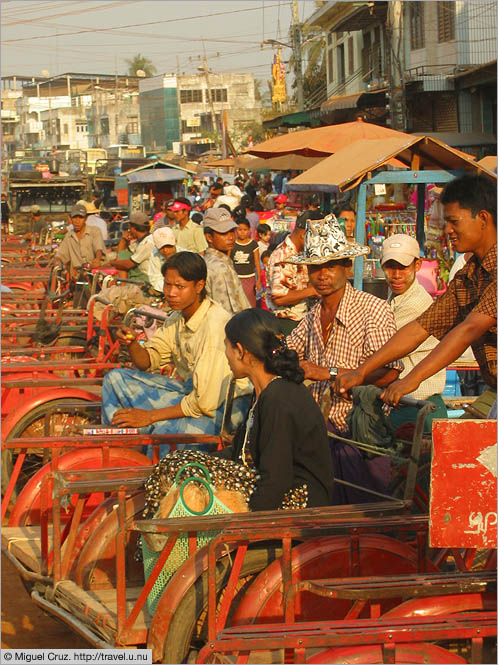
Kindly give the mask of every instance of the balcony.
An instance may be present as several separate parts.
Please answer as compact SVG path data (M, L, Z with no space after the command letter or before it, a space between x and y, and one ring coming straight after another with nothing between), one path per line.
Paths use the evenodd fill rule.
M33 120L29 120L22 125L22 132L25 134L36 133L40 133L43 128L43 123L40 121Z
M454 64L440 64L434 65L422 65L409 69L405 71L405 79L406 83L421 82L423 91L431 92L434 91L447 91L455 89L454 80L454 76L456 69Z

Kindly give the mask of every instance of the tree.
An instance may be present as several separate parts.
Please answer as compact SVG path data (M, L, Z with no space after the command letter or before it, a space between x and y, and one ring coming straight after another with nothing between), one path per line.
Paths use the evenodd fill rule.
M128 74L132 76L136 76L137 72L141 70L145 72L146 77L150 77L154 75L157 71L156 67L155 67L150 59L138 53L131 59L126 59L125 61L128 65Z

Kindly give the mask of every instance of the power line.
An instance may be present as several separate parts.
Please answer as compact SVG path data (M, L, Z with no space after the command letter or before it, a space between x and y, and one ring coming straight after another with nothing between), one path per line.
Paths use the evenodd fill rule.
M95 6L93 2L91 8L83 8L75 10L63 12L42 17L43 19L47 20L52 18L56 18L60 16L75 15L83 13L88 13L94 11L100 11L109 9L124 4L133 4L141 0L120 0L115 2ZM4 23L5 27L36 22L40 23L40 17L37 17L15 21L8 23Z
M182 18L168 19L161 21L153 21L137 24L131 24L120 26L116 26L112 28L101 28L85 29L72 32L67 32L62 34L37 35L37 39L57 37L63 36L63 37L77 34L107 32L114 30L120 30L128 28L140 27L150 25L155 25L167 23L179 22L220 16L224 16L232 14L237 14L246 12L259 11L260 6L250 8L207 14L203 15L191 16ZM3 40L3 44L25 41L32 41L32 37ZM278 4L268 6L268 8L277 7Z

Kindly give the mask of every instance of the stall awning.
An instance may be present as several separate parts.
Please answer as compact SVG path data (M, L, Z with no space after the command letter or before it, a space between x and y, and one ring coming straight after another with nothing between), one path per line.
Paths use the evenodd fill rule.
M386 89L384 88L373 91L363 91L358 93L346 95L336 95L332 96L323 103L320 108L322 112L326 112L344 109L366 108L370 106L385 106L386 101L385 96Z
M496 175L461 152L431 137L409 136L405 138L390 138L371 140L358 140L327 158L290 181L287 186L291 190L333 192L337 186L342 192L357 185L372 172L389 164L413 169L461 171L484 175L496 182Z
M263 127L266 129L276 129L280 127L315 126L320 125L319 109L310 109L308 110L295 112L282 115L263 122Z
M165 168L166 169L149 169L127 174L126 177L129 184L146 183L171 182L184 180L187 176L186 172L181 170Z

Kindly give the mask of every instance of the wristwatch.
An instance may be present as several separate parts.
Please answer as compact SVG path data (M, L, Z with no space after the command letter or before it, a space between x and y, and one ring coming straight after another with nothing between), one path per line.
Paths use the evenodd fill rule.
M329 369L330 379L333 380L337 377L338 373L338 368L336 367L329 367Z

